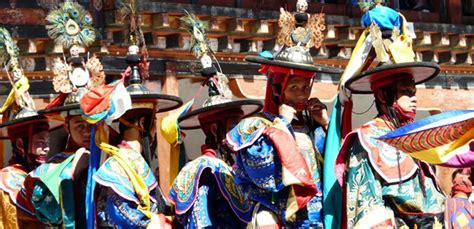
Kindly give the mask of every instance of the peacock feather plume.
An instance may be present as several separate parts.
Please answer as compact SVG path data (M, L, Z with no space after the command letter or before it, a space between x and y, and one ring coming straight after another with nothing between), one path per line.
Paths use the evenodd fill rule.
M36 114L34 102L28 92L29 86L29 82L22 70L19 61L19 49L7 29L0 27L0 65L4 66L6 74L12 86L12 88L0 109L0 114L3 114L2 120L9 120L12 116L17 118L30 116Z
M18 63L19 49L18 47L12 38L8 30L2 27L0 27L0 65L8 65L8 62L10 62L13 60Z
M211 52L209 45L208 40L206 33L207 28L208 30L208 23L203 21L202 21L193 14L191 14L186 11L186 16L180 17L181 24L181 28L187 31L190 35L191 39L190 41L191 51L196 58L200 59L202 56Z
M82 6L75 2L67 1L63 3L50 12L46 18L47 22L47 28L49 37L62 44L66 48L70 48L74 44L86 47L90 45L94 42L96 35L93 25L93 19L89 12L85 10Z

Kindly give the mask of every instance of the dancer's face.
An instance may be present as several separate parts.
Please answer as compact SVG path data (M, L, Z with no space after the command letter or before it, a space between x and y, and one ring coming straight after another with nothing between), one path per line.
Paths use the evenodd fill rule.
M72 140L77 146L82 147L89 148L90 140L90 133L91 125L86 122L86 121L82 119L80 115L76 115L76 116L69 117L66 121L65 125L66 131L68 131Z
M417 107L416 89L414 80L411 78L407 78L405 79L400 81L396 83L396 101L395 101L404 112L411 113L416 113Z
M288 82L284 91L284 99L283 103L292 107L297 111L304 111L305 107L311 93L311 78L299 77L291 77Z

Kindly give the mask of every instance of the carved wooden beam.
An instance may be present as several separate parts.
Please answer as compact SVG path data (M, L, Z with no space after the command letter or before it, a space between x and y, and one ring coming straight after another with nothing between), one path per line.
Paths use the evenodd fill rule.
M47 14L46 10L39 8L13 8L7 7L9 8L0 8L0 24L23 25L45 25L45 18Z
M360 36L364 30L364 28L360 27L349 27L346 29L341 28L338 30L342 33L339 34L339 38L337 44L340 47L345 47L354 48Z
M432 34L432 40L434 45L433 50L435 52L439 53L446 52L450 50L450 43L449 34L445 33L438 33L436 34Z
M251 37L252 35L252 23L255 19L238 18L234 18L236 19L230 19L229 22L229 28L228 26L229 36L235 39L246 39Z
M415 33L417 38L414 40L414 44L413 46L415 51L420 52L430 50L433 44L431 36L432 33L424 31L418 31L416 32Z

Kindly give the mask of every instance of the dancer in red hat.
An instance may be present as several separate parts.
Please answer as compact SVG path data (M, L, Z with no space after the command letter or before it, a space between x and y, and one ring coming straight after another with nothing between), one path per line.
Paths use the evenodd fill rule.
M201 156L187 163L181 170L174 180L169 196L170 202L174 204L177 221L186 228L215 227L225 227L243 228L250 222L254 203L245 198L242 191L234 182L234 171L232 167L234 160L233 155L227 151L223 141L227 132L243 118L260 111L264 104L257 100L232 100L232 94L227 84L228 78L214 66L211 58L212 54L207 39L206 32L207 26L194 15L188 14L180 19L185 28L190 32L193 45L192 52L200 61L203 66L200 74L207 79L203 82L209 86L209 97L205 102L202 107L191 111L185 106L182 115L176 120L171 119L162 123L162 129L167 130L169 125L178 124L177 133L181 129L201 129L207 138L201 148ZM179 136L166 137L172 143L179 141ZM202 37L197 36L194 31L199 31ZM176 133L173 131L162 131L166 133Z
M9 33L6 29L0 27L0 58L5 66L7 75L12 85L12 89L4 104L0 109L3 121L0 125L0 132L3 138L7 137L11 141L12 153L12 157L7 166L0 170L0 228L41 228L45 226L38 221L35 217L36 213L35 209L31 203L33 185L36 180L28 175L31 171L41 164L46 162L49 150L49 128L55 126L50 124L47 118L37 113L32 99L28 92L29 87L29 83L20 66L19 61L19 50Z
M235 182L246 194L250 200L256 203L251 225L258 227L323 227L322 206L322 168L325 136L328 120L326 106L316 98L310 98L311 91L314 80L316 74L338 74L340 70L314 64L308 49L312 47L319 47L323 39L324 21L324 15L310 15L302 11L294 14L281 10L279 23L281 29L277 39L282 48L272 55L246 57L247 61L260 64L260 72L267 75L267 85L263 112L243 120L227 134L226 140L231 149L236 153L236 175ZM299 5L304 5L304 1L298 1Z

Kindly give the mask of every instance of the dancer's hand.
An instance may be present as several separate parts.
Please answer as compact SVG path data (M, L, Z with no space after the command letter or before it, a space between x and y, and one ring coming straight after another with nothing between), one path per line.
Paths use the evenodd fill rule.
M307 109L309 112L312 119L318 123L326 130L328 126L329 120L327 109L326 105L323 103L317 98L313 98L307 101Z

